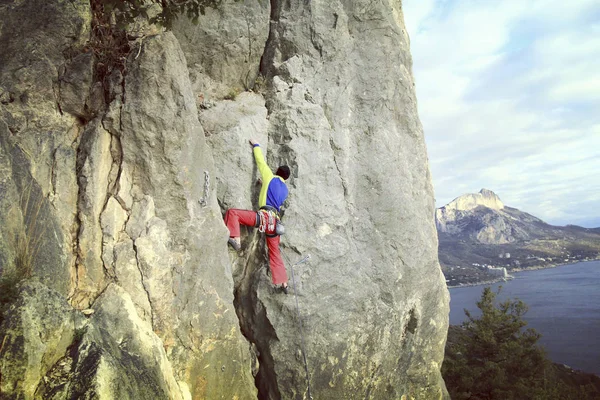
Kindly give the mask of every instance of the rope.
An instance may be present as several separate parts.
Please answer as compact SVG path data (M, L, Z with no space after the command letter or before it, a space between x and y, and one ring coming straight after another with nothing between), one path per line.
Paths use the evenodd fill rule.
M300 313L295 281L294 266L301 264L308 261L310 258L309 254L302 259L291 266L292 276L292 281L296 306L297 316L297 320L298 320L301 339L301 347L303 358L304 366L306 374L307 389L308 399L313 400L311 393L310 386L310 379L307 360L306 354L306 350L305 341L303 333L303 328ZM290 263L288 257L284 255L289 265Z

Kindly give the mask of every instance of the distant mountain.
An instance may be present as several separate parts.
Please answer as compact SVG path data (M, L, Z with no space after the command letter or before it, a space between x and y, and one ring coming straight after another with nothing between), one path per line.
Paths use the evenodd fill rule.
M506 206L492 190L483 189L478 193L462 195L446 205L436 210L436 223L439 239L439 257L449 285L470 284L493 279L503 276L502 271L490 269L490 266L505 268L509 271L516 269L542 267L598 258L600 254L600 228L589 229L573 225L562 227L550 225L538 218L514 208Z

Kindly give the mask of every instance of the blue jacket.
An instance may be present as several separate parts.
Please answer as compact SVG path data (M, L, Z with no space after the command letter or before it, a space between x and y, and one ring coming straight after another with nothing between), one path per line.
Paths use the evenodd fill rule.
M262 185L259 197L259 207L268 206L274 207L279 211L282 204L286 199L288 195L288 189L283 178L273 174L273 173L266 163L259 144L255 144L253 148L253 152L257 166L262 178Z

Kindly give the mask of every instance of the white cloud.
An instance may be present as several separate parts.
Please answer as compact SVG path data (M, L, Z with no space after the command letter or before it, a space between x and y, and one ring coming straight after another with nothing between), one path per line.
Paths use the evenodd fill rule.
M404 0L405 17L411 40L420 116L424 126L438 207L466 192L474 192L483 187L496 191L507 205L516 207L555 224L578 223L593 224L600 218L600 180L596 176L600 170L600 45L600 21L592 19L600 15L600 2L587 0L559 1L554 0L514 1L430 1Z

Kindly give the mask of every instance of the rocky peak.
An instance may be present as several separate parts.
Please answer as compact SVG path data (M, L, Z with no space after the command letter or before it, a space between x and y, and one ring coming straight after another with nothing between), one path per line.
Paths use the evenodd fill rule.
M500 199L493 191L486 189L481 189L479 193L465 194L455 199L447 205L436 210L436 225L438 232L455 235L481 243L492 244L499 244L510 243L529 236L518 221L521 215L527 215L518 211L518 218L511 214Z
M504 208L504 204L494 192L488 189L483 188L477 193L471 193L460 196L442 208L449 210L466 211L471 210L479 206L483 206L495 210L500 210Z

